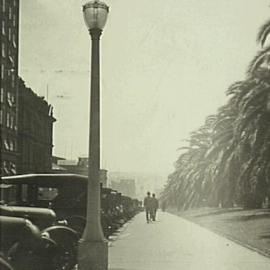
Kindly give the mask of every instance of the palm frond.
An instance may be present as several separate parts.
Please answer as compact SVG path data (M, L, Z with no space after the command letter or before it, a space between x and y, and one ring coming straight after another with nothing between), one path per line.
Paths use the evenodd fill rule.
M243 84L243 81L238 81L236 82L229 86L229 87L226 92L226 95L231 95L235 94L239 92L242 84Z
M254 72L260 68L264 68L269 69L270 65L270 46L268 46L262 50L260 50L250 63L247 70L247 74L250 76L254 75Z
M261 26L257 35L257 43L261 45L263 47L269 34L270 34L270 20L267 21Z

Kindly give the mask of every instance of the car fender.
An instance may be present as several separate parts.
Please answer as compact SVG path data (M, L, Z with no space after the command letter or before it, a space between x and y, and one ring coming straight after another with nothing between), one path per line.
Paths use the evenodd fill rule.
M56 269L60 268L61 270L64 266L65 269L73 269L73 268L77 262L78 245L79 237L78 233L74 230L70 228L65 226L61 226L57 225L58 226L52 226L42 231L42 234L44 234L51 239L56 242L58 251L55 257L54 263L57 265Z
M57 226L53 226L49 227L42 231L42 234L47 233L51 239L57 243L57 245L59 245L63 247L72 246L76 246L78 242L79 238L78 233L74 230L68 227L64 226L56 225Z

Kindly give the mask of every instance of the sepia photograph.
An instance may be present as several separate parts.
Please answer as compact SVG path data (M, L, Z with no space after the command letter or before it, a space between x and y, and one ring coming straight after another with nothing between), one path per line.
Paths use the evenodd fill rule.
M0 78L1 175L0 188L0 270L180 270L270 270L270 4L269 0L153 0L0 0L1 39Z

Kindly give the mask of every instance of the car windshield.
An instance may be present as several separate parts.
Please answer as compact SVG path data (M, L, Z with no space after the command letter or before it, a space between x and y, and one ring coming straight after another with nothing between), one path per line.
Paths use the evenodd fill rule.
M41 207L47 207L51 205L51 203L59 205L67 204L67 205L71 204L76 201L81 202L85 201L86 197L85 186L79 185L62 185L57 187L39 186L31 184L24 184L17 185L12 185L13 189L16 190L16 196L14 196L14 191L9 198L6 197L5 203L12 205L36 206Z
M0 192L1 204L6 204L11 202L15 202L16 200L16 190L15 186L12 185L0 184Z

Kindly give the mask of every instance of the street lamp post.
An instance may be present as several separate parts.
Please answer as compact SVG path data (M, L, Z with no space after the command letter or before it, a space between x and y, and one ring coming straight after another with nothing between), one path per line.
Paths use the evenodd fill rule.
M95 0L86 3L83 8L84 19L92 40L91 67L91 90L90 113L89 147L88 185L87 202L87 218L85 230L79 244L79 252L78 256L79 270L104 270L108 269L108 246L103 234L100 219L100 185L99 181L100 167L100 78L99 55L99 40L103 29L105 25L109 9L105 3Z

